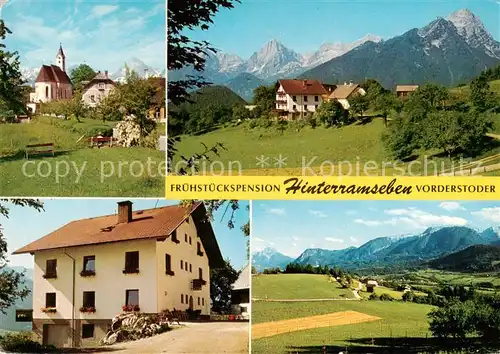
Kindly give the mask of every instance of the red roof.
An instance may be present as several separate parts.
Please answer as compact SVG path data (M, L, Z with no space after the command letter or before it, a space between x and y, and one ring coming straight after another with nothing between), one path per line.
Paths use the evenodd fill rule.
M328 93L324 86L322 85L320 81L316 80L302 80L288 79L286 80L279 80L280 85L284 88L285 93L293 95L320 95Z
M37 83L42 82L58 83L67 84L71 84L71 81L66 72L62 71L61 67L54 65L42 65L42 66L36 80Z
M210 222L206 221L206 210L202 202L197 202L189 209L180 205L176 205L133 212L131 222L119 223L117 214L73 221L37 240L17 250L13 254L35 253L39 251L72 247L117 242L145 239L163 239L170 236L186 219L190 214L193 218L199 236L208 255L211 267L215 267L222 262L222 256L213 232Z

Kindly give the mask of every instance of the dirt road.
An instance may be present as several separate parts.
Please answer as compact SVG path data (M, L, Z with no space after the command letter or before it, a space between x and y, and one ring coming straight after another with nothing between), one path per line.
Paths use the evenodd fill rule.
M249 341L249 323L233 322L214 322L210 323L189 323L184 327L172 330L172 331L148 338L131 342L121 343L106 347L101 353L117 353L121 354L152 353L173 353L171 354L184 353L248 353Z

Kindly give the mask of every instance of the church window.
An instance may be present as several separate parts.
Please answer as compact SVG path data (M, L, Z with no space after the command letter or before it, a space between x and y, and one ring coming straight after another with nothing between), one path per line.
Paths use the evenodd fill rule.
M49 98L49 88L47 85L45 88L45 94L46 98Z

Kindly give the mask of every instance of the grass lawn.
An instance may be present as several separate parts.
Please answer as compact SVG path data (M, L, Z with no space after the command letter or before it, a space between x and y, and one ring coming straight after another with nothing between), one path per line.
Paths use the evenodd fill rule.
M433 280L448 284L457 285L466 285L475 284L483 282L491 282L495 286L500 287L500 273L493 272L487 273L469 273L447 272L444 271L427 269L428 270L422 270L415 272L416 275Z
M89 148L83 133L101 127L112 127L115 123L84 120L80 123L72 120L64 121L46 117L33 119L31 124L10 124L2 125L2 133L0 137L0 194L4 196L105 196L156 197L164 195L164 181L165 153L158 150L137 147L131 148ZM55 143L56 156L43 156L24 159L24 151L27 144Z
M399 175L405 174L421 175L425 173L422 166L425 154L431 164L427 175L434 175L436 170L440 172L450 169L452 162L458 168L459 160L451 162L447 157L441 157L442 151L419 151L415 162L393 164L392 159L384 148L381 138L382 134L386 129L381 119L377 118L366 124L357 123L340 128L306 127L299 131L289 128L282 133L278 132L275 127L250 129L247 124L223 128L198 136L184 136L177 146L179 156L187 156L204 151L203 143L209 147L221 142L227 150L220 151L220 157L214 157L218 162L209 171L236 175L241 168L243 175L302 175L304 166L306 175L312 174L308 166L317 174L330 175L348 174L353 175ZM464 163L490 156L500 154L500 143L496 145L491 137L492 147L479 156L464 159ZM281 156L286 164L281 168L276 168L276 160ZM256 164L261 156L267 158L265 167ZM500 127L500 115L496 115L496 127ZM492 165L500 159L487 162ZM344 161L350 161L350 165ZM365 165L370 160L370 164Z
M305 274L279 274L275 275L260 275L252 277L252 297L259 299L305 299L342 298L354 298L353 292L348 289L343 289L337 281L330 281L330 277L325 275Z
M427 314L432 308L431 306L411 303L372 301L334 301L330 302L278 303L255 302L252 306L252 323L258 323L325 314L335 312L351 310L382 318L378 321L324 328L318 328L278 335L252 341L252 353L267 353L312 352L322 353L321 348L325 345L332 347L347 347L350 351L352 346L376 345L387 340L397 340L397 338L424 338L431 335L428 330ZM336 351L328 351L333 354Z

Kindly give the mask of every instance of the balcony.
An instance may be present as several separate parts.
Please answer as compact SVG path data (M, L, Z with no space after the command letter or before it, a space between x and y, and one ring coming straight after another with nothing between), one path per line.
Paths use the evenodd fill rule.
M202 286L206 285L206 281L202 279L193 279L192 282L192 290L202 290Z
M281 99L277 99L275 102L277 103L275 104L287 104L287 100L286 99L282 100Z

